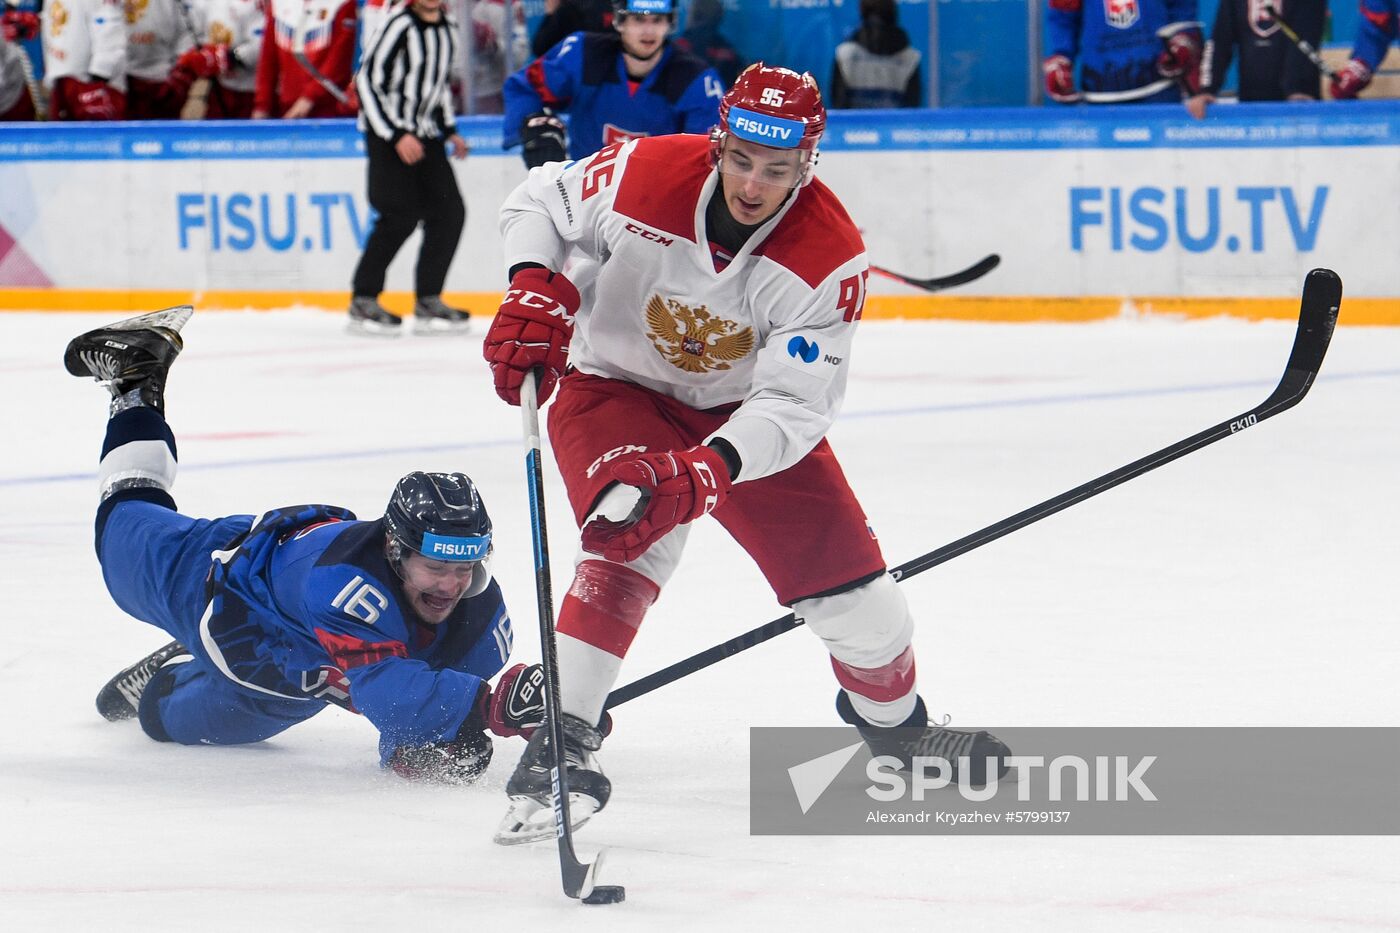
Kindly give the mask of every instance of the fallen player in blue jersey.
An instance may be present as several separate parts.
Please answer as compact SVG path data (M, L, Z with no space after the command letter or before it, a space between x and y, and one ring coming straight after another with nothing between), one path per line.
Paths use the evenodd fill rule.
M176 473L176 441L164 418L164 386L169 368L184 345L179 332L193 311L188 306L140 316L81 335L69 344L64 365L72 375L96 378L113 396L99 470L101 497L96 519L96 548L109 592L122 610L167 632L177 640L119 673L98 695L98 709L110 720L137 718L151 739L190 745L232 745L263 741L320 712L330 702L366 716L380 731L380 762L406 777L469 782L484 773L493 752L490 736L527 735L543 717L539 666L514 665L493 690L487 680L505 667L512 644L511 624L498 586L490 575L491 519L466 475L414 472L399 480L383 518L361 522L347 509L325 505L290 506L262 514L196 520L179 513L170 492Z

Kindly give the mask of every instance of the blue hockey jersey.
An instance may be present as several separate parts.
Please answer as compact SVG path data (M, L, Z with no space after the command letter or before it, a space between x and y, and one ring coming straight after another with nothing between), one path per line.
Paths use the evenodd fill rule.
M410 609L384 551L384 521L356 521L353 514L337 507L312 505L283 508L263 515L236 546L216 553L205 591L210 600L200 627L200 642L224 674L252 691L316 703L335 702L365 716L379 729L382 762L399 746L415 746L454 738L472 712L483 683L503 668L511 650L512 630L499 588L493 580L479 596L462 599L447 620L433 627L420 622Z
M526 118L548 107L569 117L569 158L580 159L610 145L639 137L680 133L708 133L718 122L718 106L725 89L717 73L698 57L667 42L656 67L633 89L626 72L620 38L616 33L572 33L543 56L509 77L504 86L505 107L503 145L508 149L520 144L519 132Z
M1400 38L1400 0L1360 0L1360 17L1357 36L1351 57L1362 61L1374 73L1387 53L1390 44Z
M1155 62L1165 46L1155 33L1164 25L1197 20L1197 0L1050 0L1046 17L1045 56L1062 55L1079 64L1079 85L1087 101L1106 103L1144 99L1171 87L1172 82L1158 74Z

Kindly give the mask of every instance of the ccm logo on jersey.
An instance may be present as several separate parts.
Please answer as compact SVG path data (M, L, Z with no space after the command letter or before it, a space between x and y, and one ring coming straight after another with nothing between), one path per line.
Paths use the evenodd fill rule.
M573 317L565 306L552 298L526 289L518 288L513 288L506 291L504 304L513 302L525 308L544 311L552 316L559 317L568 322L573 322Z
M817 341L798 335L791 338L786 345L785 352L779 356L779 360L792 368L811 372L811 366L821 363L834 367L838 366L844 361L842 357L823 353Z
M663 246L671 246L674 242L674 238L667 237L633 223L628 222L625 227L626 231L639 236L644 239L656 242Z

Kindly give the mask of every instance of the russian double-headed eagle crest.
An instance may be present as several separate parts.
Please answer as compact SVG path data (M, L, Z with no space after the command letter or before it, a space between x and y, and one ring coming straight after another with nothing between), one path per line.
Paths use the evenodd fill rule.
M646 305L645 316L652 344L668 363L686 372L697 374L731 369L731 363L747 356L754 349L755 339L751 326L740 329L738 324L715 316L703 305L693 308L672 299L664 299L654 294Z

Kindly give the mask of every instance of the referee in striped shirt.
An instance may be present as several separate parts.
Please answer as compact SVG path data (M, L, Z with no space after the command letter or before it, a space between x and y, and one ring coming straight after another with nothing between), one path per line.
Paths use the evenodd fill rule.
M458 43L455 24L444 14L444 0L413 0L389 16L365 52L355 83L361 107L359 127L365 133L368 162L368 200L378 215L354 274L349 326L353 332L395 336L402 332L402 320L378 304L388 266L418 224L424 225L415 278L414 327L419 333L465 331L470 314L444 305L440 294L465 222L465 206L446 153L450 146L454 158L463 159L469 147L457 132L449 81Z

